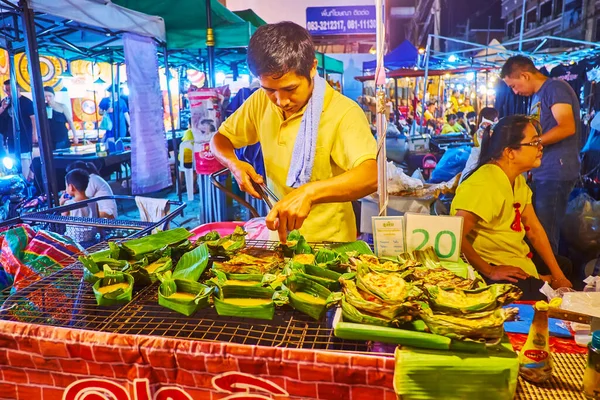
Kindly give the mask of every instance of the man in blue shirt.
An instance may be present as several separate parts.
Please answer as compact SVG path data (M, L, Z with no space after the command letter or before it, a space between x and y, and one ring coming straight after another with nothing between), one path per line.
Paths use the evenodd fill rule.
M130 119L129 110L126 103L120 96L116 89L111 86L107 90L109 93L109 97L103 98L99 104L99 114L103 115L107 112L112 122L112 130L106 131L104 138L104 141L111 139L115 141L126 136L128 126L130 125ZM118 100L118 111L116 103Z
M532 97L530 114L541 122L542 129L542 144L544 148L541 166L532 171L533 177L534 207L539 219L547 234L555 254L557 253L560 234L560 227L565 216L569 197L580 174L580 163L579 154L581 146L580 139L581 135L580 104L578 96L568 83L560 80L550 79L538 71L530 59L523 56L514 56L507 60L501 71L501 77L516 95Z

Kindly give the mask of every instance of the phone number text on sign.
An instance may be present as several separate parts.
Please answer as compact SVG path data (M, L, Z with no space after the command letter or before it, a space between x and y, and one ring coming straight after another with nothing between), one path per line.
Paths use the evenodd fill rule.
M376 20L350 20L346 21L342 20L334 20L330 21L313 21L307 22L307 30L312 33L318 33L324 31L330 32L335 31L342 33L352 32L358 30L367 30L376 29Z

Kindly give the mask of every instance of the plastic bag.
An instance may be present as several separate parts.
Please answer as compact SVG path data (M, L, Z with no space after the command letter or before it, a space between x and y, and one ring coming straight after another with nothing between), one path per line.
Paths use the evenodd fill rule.
M449 181L464 169L471 152L471 146L461 146L447 149L434 170L431 175L430 182L433 183L437 183Z
M600 250L600 201L596 201L586 193L582 193L574 199L568 203L567 214L563 221L562 232L563 236L568 243L576 249L584 252Z
M393 194L398 193L409 190L417 189L423 187L423 182L419 179L410 177L404 173L402 169L397 167L393 162L387 162L387 177L388 181L387 185L388 193Z

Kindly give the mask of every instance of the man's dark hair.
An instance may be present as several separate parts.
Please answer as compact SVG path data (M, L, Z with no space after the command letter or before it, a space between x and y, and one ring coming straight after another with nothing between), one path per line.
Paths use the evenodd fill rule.
M456 113L457 118L460 119L465 117L465 113L460 111Z
M530 58L521 55L517 55L509 58L505 63L501 70L500 76L502 80L503 79L510 76L519 71L535 73L538 72L533 62Z
M310 80L310 74L315 58L315 47L310 33L304 28L292 22L284 21L274 24L269 24L259 27L251 38L248 47L247 60L248 68L254 76L271 75L277 78L291 71Z
M74 186L77 191L81 192L85 192L89 183L89 173L82 169L74 169L66 174L65 180L68 186L70 184Z
M427 103L427 107L434 106L437 104L435 101L430 101Z
M468 120L469 119L478 117L477 116L477 113L473 111L469 112L468 112L466 116Z
M457 115L455 114L448 114L446 117L447 121L450 122L451 120L455 120L457 119Z
M10 85L10 79L6 80L3 82L3 85Z

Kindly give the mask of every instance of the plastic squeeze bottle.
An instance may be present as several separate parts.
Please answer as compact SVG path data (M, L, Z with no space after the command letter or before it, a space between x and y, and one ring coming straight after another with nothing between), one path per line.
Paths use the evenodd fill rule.
M595 331L592 336L592 340L588 347L588 360L586 369L584 373L583 382L583 390L584 394L587 399L600 399L600 331Z
M544 301L535 302L534 309L534 318L526 342L519 355L519 361L520 367L519 372L522 377L527 380L534 383L541 383L549 379L552 375L552 360L549 345L549 339L548 316L549 305Z

